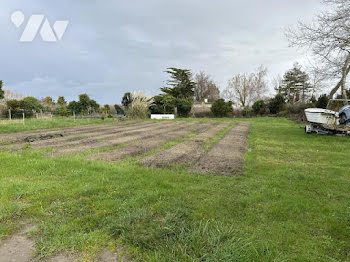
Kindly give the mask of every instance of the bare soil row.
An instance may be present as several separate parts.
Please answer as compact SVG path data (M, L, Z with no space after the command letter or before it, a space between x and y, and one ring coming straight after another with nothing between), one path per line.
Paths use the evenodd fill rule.
M57 130L56 132L52 132L46 133L44 130L37 134L31 134L28 137L28 133L24 134L17 134L17 141L10 144L12 150L18 150L22 148L24 143L29 138L34 137L42 137L51 136L56 139L35 139L31 143L31 147L38 149L63 144L66 142L78 141L84 139L95 136L100 133L107 134L111 134L122 131L132 130L139 127L151 126L155 124L147 122L147 123L116 124L101 125L97 126L95 125L91 127L78 128L74 129L72 127L69 131L61 130ZM5 148L8 146L4 146L1 148Z
M163 132L151 135L130 143L124 147L113 151L96 154L88 156L87 159L92 160L98 160L111 161L116 162L124 159L128 157L136 156L150 151L158 149L167 143L175 140L180 139L191 133L196 133L201 131L205 129L212 124L204 123L197 124L193 123L189 124L185 123L178 126L177 124L175 129L171 130L166 130Z
M178 128L178 124L174 122L168 122L161 125L157 124L150 127L144 128L137 128L137 130L123 133L116 134L111 137L104 137L103 139L95 138L79 141L78 143L71 143L56 147L54 152L47 154L50 156L59 156L69 154L81 153L82 152L94 150L105 147L109 147L111 146L115 147L134 141L166 133ZM191 125L191 123L185 123L181 125Z
M223 122L211 121L207 122L187 121L165 121L160 122L137 122L73 127L50 130L44 130L14 134L14 138L9 135L0 136L0 141L6 137L18 140L8 146L13 150L23 150L25 136L33 149L51 148L53 150L46 156L58 156L75 154L97 150L102 152L86 156L87 160L99 160L117 162L126 158L143 154L150 151L157 150L155 154L145 157L140 160L143 165L150 167L170 167L178 165L190 167L191 172L214 174L229 176L241 174L244 166L244 155L247 149L247 138L251 125L247 123L240 123L207 152L208 142L222 131L230 126L233 122ZM166 143L183 138L189 134L197 134L194 138L186 140L164 150L161 149ZM36 140L37 135L40 139Z
M189 165L196 162L202 155L206 153L204 146L206 141L211 138L216 136L220 131L229 126L229 123L223 123L216 125L212 125L204 130L200 133L194 138L190 140L180 143L168 149L148 157L147 157L140 161L143 165L151 167L170 167L176 165Z
M106 130L98 130L92 133L79 133L73 136L70 136L65 139L60 139L49 141L43 141L38 143L32 144L32 147L38 149L49 147L55 149L70 147L78 146L82 144L95 143L114 138L119 137L142 133L148 131L153 130L158 127L153 123L154 124L150 123L146 124L142 124L135 126L116 128L110 128ZM164 125L167 126L172 124L168 123Z
M244 161L244 157L247 150L247 139L250 129L250 123L241 123L236 127L234 128L220 141L206 154L202 156L199 160L190 170L192 172L230 176L240 175L243 173Z
M43 134L49 134L58 133L68 134L72 132L79 132L92 129L116 125L125 125L132 124L127 122L128 123L117 123L99 124L85 125L81 126L69 127L62 128L44 129L27 131L16 133L4 134L0 134L0 143L5 142L9 140L14 141L23 141L26 137L31 136L33 136Z
M19 143L23 143L27 137L34 137L45 136L55 134L60 134L64 137L68 137L75 134L93 133L101 130L105 130L113 128L121 128L130 126L134 125L145 124L153 124L150 122L116 122L114 123L101 124L85 125L81 126L69 127L49 129L44 129L28 131L21 132L17 133L5 134L0 134L0 143L5 143L9 141L14 144Z

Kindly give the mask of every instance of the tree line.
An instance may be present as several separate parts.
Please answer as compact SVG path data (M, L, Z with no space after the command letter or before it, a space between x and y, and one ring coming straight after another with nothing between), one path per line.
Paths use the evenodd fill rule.
M128 92L124 94L121 103L113 106L107 105L101 106L86 94L79 95L78 100L69 102L61 95L56 102L51 96L40 100L33 97L26 97L21 100L10 99L5 102L14 115L24 112L27 117L31 117L38 112L50 112L58 116L85 115L89 115L97 113L109 116L113 114L126 115L132 118L145 118L150 114L175 114L181 117L189 116L195 103L211 104L211 109L204 116L226 117L236 114L244 116L278 114L286 109L285 104L290 106L297 105L327 107L328 95L316 97L317 87L311 83L309 76L297 62L293 67L284 74L283 78L276 80L274 88L276 97L268 97L269 83L267 76L267 68L263 66L258 67L254 72L234 75L228 82L227 86L222 92L213 79L206 72L201 72L193 76L191 70L171 67L164 71L170 76L164 87L160 88L161 93L153 97L148 97L139 92L135 93ZM0 94L3 98L2 82L1 80Z
M79 100L68 103L61 96L55 103L49 96L41 101L31 97L20 100L7 100L8 107L14 111L25 110L29 115L34 111L49 109L59 115L67 116L73 113L82 114L91 114L97 112L111 114L112 109L115 113L138 117L145 116L151 113L163 114L172 113L185 117L189 115L195 102L200 103L209 102L212 106L211 114L215 116L227 116L232 115L238 110L243 116L277 114L291 112L300 112L306 107L326 107L329 99L336 97L345 99L349 98L349 91L346 87L347 77L350 72L350 0L321 0L329 8L316 16L312 25L300 22L293 28L287 30L286 35L291 45L303 48L312 56L313 62L306 69L297 63L281 77L274 79L275 96L271 97L267 94L271 86L267 78L267 68L263 66L258 67L254 72L237 74L233 75L228 82L227 86L221 92L219 87L209 75L203 72L193 76L191 70L172 67L165 70L170 77L165 86L160 89L161 93L153 97L148 97L140 93L125 93L120 105L111 106L107 105L102 107L86 94L79 95ZM337 82L329 93L321 94L331 79ZM0 85L0 100L4 95L1 80Z
M72 101L68 103L64 96L59 96L56 102L51 96L45 97L45 98L40 100L34 97L30 96L19 100L17 99L6 99L5 103L7 109L2 112L4 117L9 117L10 112L12 117L22 117L23 113L29 118L34 116L37 113L51 113L54 115L61 116L65 117L75 115L89 115L97 113L106 115L107 116L111 116L112 110L109 105L105 105L102 107L94 100L90 98L88 94L80 94L78 101ZM0 87L0 99L5 99L4 94L2 89Z

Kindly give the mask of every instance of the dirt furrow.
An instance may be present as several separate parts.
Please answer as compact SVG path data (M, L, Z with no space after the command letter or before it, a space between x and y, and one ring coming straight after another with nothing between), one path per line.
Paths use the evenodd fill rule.
M219 133L223 129L229 126L229 123L222 123L206 129L193 139L180 143L168 149L151 156L145 158L140 162L143 164L150 167L170 167L176 165L187 165L196 162L205 152L204 146L207 140L213 137Z
M191 133L192 132L196 133L202 130L207 128L208 124L207 123L195 124L194 123L191 125L178 127L178 128L169 132L162 134L156 134L147 138L133 142L129 144L124 148L98 154L90 155L85 159L94 160L99 160L115 162L122 160L128 157L136 156L159 148L168 142L171 141L182 138Z
M50 134L59 132L63 133L68 134L72 132L80 132L86 130L99 128L108 126L119 125L126 125L130 123L119 123L115 122L117 123L99 124L85 125L81 126L67 127L60 128L46 129L27 131L15 133L5 134L1 134L0 137L0 143L5 142L9 140L14 141L21 141L25 138L29 136L35 135L46 134Z
M140 139L144 139L151 136L168 132L170 132L178 127L178 123L173 122L169 122L161 126L157 125L152 128L148 129L141 129L137 131L133 132L129 132L119 136L115 136L107 141L92 140L87 143L82 144L73 146L70 145L64 148L56 150L57 151L47 154L53 156L58 156L67 154L71 154L78 153L90 150L111 146L116 146L133 141ZM186 122L185 125L189 125Z
M103 136L120 134L121 132L125 132L137 129L138 128L144 128L154 126L154 124L150 123L146 123L144 124L134 125L109 127L108 129L104 128L105 129L98 129L86 132L75 132L74 134L67 136L66 134L63 138L53 139L55 140L38 141L31 143L32 147L37 149L54 146L60 146L64 145L69 144L73 142L79 143L78 140L88 139L92 137L96 139L101 139L104 137Z
M154 126L154 123L142 123L138 125L117 126L116 129L112 126L107 129L105 128L103 129L91 130L95 132L90 133L90 131L86 133L85 132L79 133L74 133L74 135L68 136L47 140L40 141L36 141L31 143L31 148L37 149L50 148L59 148L68 146L79 145L82 143L86 143L91 140L95 141L100 140L108 136L113 137L117 134L122 135L130 131L140 128L150 127ZM3 149L9 148L13 152L23 149L24 144L22 141L21 143L11 144L6 146L0 147L0 149L5 148Z
M25 138L32 137L36 140L31 142L32 147L43 148L53 145L65 142L74 141L81 139L87 136L90 136L95 133L100 133L104 131L109 132L113 132L116 130L131 129L135 126L146 125L151 125L151 123L129 123L131 124L113 125L103 125L88 127L82 129L78 128L74 130L68 132L63 129L59 130L56 132L44 133L40 133L36 135L26 136L17 141L4 146L1 146L0 149L5 149L10 146L12 150L18 150L22 148L24 143ZM57 136L53 139L35 139L36 136ZM39 145L43 145L42 147Z
M245 154L247 150L247 139L250 129L250 123L241 123L236 127L234 128L205 155L201 157L199 161L189 170L192 172L197 172L201 173L214 174L226 176L233 176L243 174L244 158Z
M110 132L105 133L103 132L99 134L95 134L95 136L90 136L86 138L84 138L80 140L62 143L58 143L54 145L51 145L50 148L57 150L68 148L94 144L98 143L102 143L108 140L108 141L112 140L116 138L120 138L129 136L138 135L143 133L152 132L160 128L160 125L156 125L154 124L152 125L143 127L142 125L139 129L139 127L135 127L131 129L124 131L119 131L112 133L108 133ZM165 123L161 128L165 127L174 126L174 123ZM42 148L44 148L39 146L40 147L33 147L37 149Z
M35 141L32 141L32 143L49 142L53 139L48 139L44 141L39 137L44 136L44 137L49 136L56 136L56 137L60 136L64 139L72 135L80 134L79 135L96 133L102 130L109 130L115 128L126 128L133 125L144 124L141 122L136 122L138 123L133 122L127 123L123 122L119 123L115 122L116 123L101 124L97 124L91 125L70 127L50 129L29 131L22 132L18 133L6 134L0 135L0 144L4 144L0 148L0 150L5 149L9 146L15 149L20 149L22 144L26 142L25 140L30 137L33 137Z

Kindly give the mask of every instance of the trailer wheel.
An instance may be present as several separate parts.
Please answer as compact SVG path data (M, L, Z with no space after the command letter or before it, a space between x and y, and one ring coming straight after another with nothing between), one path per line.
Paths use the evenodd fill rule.
M311 125L306 125L305 128L305 133L310 134L312 133L312 129Z

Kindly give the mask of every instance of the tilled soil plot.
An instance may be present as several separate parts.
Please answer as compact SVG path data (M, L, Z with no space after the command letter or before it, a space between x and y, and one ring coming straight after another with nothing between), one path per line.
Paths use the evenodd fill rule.
M86 144L92 142L101 141L109 138L113 138L117 136L122 136L126 134L138 132L143 132L143 130L153 129L156 123L146 123L144 124L133 125L123 126L118 126L106 128L98 130L94 130L86 132L80 132L67 136L64 138L47 141L42 141L36 142L31 144L32 148L36 149L40 149L49 147L54 149L57 148L64 148L69 147L78 146L82 144Z
M184 137L192 132L196 133L207 129L210 124L206 123L190 123L183 123L175 129L169 132L159 134L155 134L147 138L133 142L127 144L124 148L98 154L90 155L85 159L92 160L99 160L116 162L124 159L128 157L136 156L159 148L168 142L178 139L180 139Z
M200 160L189 170L192 172L204 173L209 174L214 174L226 176L231 176L240 175L243 173L244 159L245 154L247 150L247 139L250 129L250 123L241 123L236 127L234 128L220 141L206 154L200 158Z
M148 122L142 122L125 125L127 124L117 125L112 125L97 127L92 128L94 129L84 129L75 131L71 131L64 133L64 135L57 136L53 139L47 139L34 141L30 143L30 147L34 149L52 148L53 149L67 148L84 145L91 143L95 143L111 138L125 136L128 134L139 133L149 129L153 129L158 123ZM15 151L22 150L24 145L24 141L8 145L2 147L2 148L9 149L13 152ZM40 134L40 136L53 136L51 135L46 135Z
M14 150L20 150L23 146L24 143L29 142L33 145L48 144L53 143L53 144L57 141L73 140L78 137L85 137L83 136L103 131L101 130L108 130L121 128L125 128L129 126L135 125L141 123L128 122L130 123L112 123L96 125L92 125L71 127L38 130L21 132L20 133L4 134L0 134L0 149L6 149L10 146ZM40 139L42 138L49 138L47 139ZM33 140L30 138L34 138Z
M15 133L5 134L0 134L0 143L9 141L18 142L24 141L25 138L30 136L45 135L53 134L58 133L68 134L76 132L80 132L90 130L107 127L116 126L124 126L132 124L135 124L132 122L128 123L118 123L98 124L88 125L69 127L60 128L46 129L27 131Z
M168 149L153 155L145 158L141 160L141 163L146 166L153 167L170 167L176 165L187 165L195 162L206 152L204 148L206 141L211 138L218 134L221 130L228 127L230 123L220 123L222 124L211 123L210 127L206 129L193 139L180 143Z
M106 147L114 146L115 147L129 142L147 138L156 135L164 134L165 133L170 132L178 127L178 123L174 122L161 123L162 124L158 123L150 127L144 128L140 128L134 129L138 131L132 131L121 134L116 134L111 137L106 138L102 139L85 139L76 143L70 143L63 146L56 147L56 151L48 154L48 156L59 156L64 155L84 152L101 148Z

